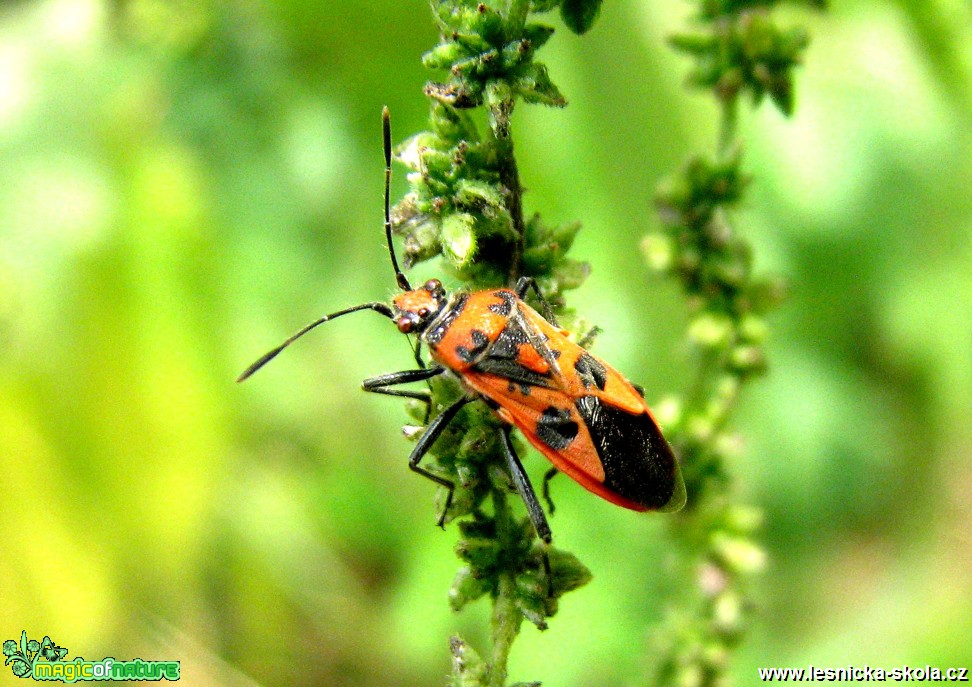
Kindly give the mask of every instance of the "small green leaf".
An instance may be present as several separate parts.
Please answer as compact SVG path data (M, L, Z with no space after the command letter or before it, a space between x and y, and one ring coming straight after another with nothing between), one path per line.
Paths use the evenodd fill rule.
M474 574L473 569L467 566L460 569L449 591L449 599L451 608L456 611L460 610L468 603L474 601L490 591L490 583L482 577Z
M591 269L589 263L565 258L560 263L554 270L554 277L558 284L559 290L564 290L575 289L581 286L590 274Z
M485 687L488 683L488 667L474 650L459 637L455 636L450 639L450 648L452 655L452 675L449 687Z
M515 601L516 607L525 618L536 626L539 630L545 630L548 626L545 619L546 615L546 608L544 603L539 601L522 597L517 597Z
M523 33L524 38L530 42L532 50L535 51L547 42L554 32L554 28L544 24L534 23L525 25Z
M553 578L554 597L557 597L587 584L593 578L590 570L572 553L560 549L552 548L548 551Z
M648 234L644 237L641 243L641 249L644 256L650 267L655 270L661 272L668 271L673 265L676 248L671 237L665 234L656 232Z
M461 179L456 186L455 200L460 204L465 206L478 207L483 205L494 208L504 208L503 198L498 188L493 185L480 180L470 179Z
M457 267L462 267L468 264L474 257L477 245L475 234L475 220L473 216L466 213L456 213L447 216L443 219L440 239L443 252L448 259Z
M509 118L514 105L513 90L506 81L494 79L488 82L485 89L487 112L490 128L500 137L508 137L509 125Z
M426 68L433 69L449 69L456 62L464 58L469 56L468 50L462 45L456 42L447 42L439 45L425 53L422 57L422 63Z
M575 221L558 225L551 231L553 244L555 249L559 255L565 254L571 247L576 237L582 226L581 222Z
M710 52L715 44L715 40L712 36L701 34L675 34L668 38L669 44L674 48L683 52L695 55L704 55Z
M515 81L517 91L526 102L546 105L556 107L563 107L567 105L567 100L552 82L544 65L535 62L525 67Z
M704 348L717 348L725 345L732 338L733 324L730 317L722 313L709 311L697 315L689 326L688 335L692 341Z
M599 13L602 0L562 0L561 7L561 16L568 28L578 35L583 34L592 27Z
M495 564L500 553L499 544L495 539L479 538L467 538L459 540L455 547L457 555L462 559L469 563L474 570L492 568Z

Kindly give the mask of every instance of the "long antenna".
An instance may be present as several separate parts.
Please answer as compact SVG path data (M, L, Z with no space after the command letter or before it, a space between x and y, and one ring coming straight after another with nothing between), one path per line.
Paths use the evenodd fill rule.
M384 224L387 243L398 287L405 291L411 291L412 289L407 279L399 267L392 240L392 228L390 216L390 183L392 170L391 165L391 138L390 115L389 108L385 106L382 113L385 168L384 201Z
M243 382L261 368L273 359L295 341L313 329L322 324L338 317L355 312L368 309L373 310L390 319L394 319L394 313L389 306L381 302L373 302L355 306L333 313L324 316L302 328L278 346L262 356L253 363L237 378L236 382Z

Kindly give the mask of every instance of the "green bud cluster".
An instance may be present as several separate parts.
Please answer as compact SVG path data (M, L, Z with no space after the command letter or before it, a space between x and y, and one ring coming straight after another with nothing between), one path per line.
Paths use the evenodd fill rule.
M452 654L453 672L447 687L479 687L490 684L490 672L489 667L472 647L459 637L451 637L450 642L450 649ZM541 682L517 682L508 687L541 687Z
M733 102L741 92L748 91L756 105L767 95L784 114L791 115L793 110L793 69L800 64L810 38L802 27L780 28L770 14L770 8L779 3L774 0L703 0L697 16L703 30L672 36L671 43L675 48L694 57L696 62L688 77L689 83L700 88L713 90L717 98L724 102ZM810 2L821 7L822 2Z
M442 254L456 270L483 263L478 254L500 256L518 240L500 181L496 151L491 142L482 142L469 114L435 102L430 115L432 130L413 135L395 149L397 159L409 168L410 193L395 207L392 218L394 231L405 236L405 263L406 267ZM496 265L497 276L501 279L502 268Z
M734 231L728 213L742 195L749 179L741 170L741 153L737 149L720 159L712 160L699 156L692 159L678 172L660 183L656 196L656 204L662 224L662 231L644 238L642 249L650 267L679 280L688 297L692 312L687 338L704 355L715 359L723 377L711 386L714 391L731 389L725 396L730 406L740 381L765 369L764 345L768 331L763 316L780 302L784 289L780 279L754 277L752 271L752 252L748 243ZM705 403L709 424L721 425L728 409L715 392L715 403Z
M392 215L393 230L404 238L404 263L406 268L440 255L445 258L443 265L453 278L482 288L507 284L510 277L510 257L520 255L520 272L534 277L545 296L557 309L563 306L562 292L580 286L589 274L588 264L565 257L580 227L578 222L549 226L536 214L524 222L520 217L521 231L509 209L510 192L501 181L500 156L494 138L481 138L469 113L433 101L430 118L433 129L411 136L395 148L396 158L409 169L410 192L395 206Z
M486 98L492 98L494 89L500 86L527 102L564 107L566 100L550 79L545 66L534 60L535 51L551 37L554 28L541 24L523 24L518 17L504 14L487 3L474 0L433 0L433 9L442 37L442 42L423 56L423 64L430 69L446 69L450 75L444 83L431 82L426 87L426 94L442 103L461 109L482 106Z
M550 580L546 576L544 558L545 551L540 544L532 540L532 525L527 517L512 524L506 532L499 531L495 520L475 511L473 518L459 523L462 536L456 547L457 554L466 564L457 574L450 592L450 603L454 610L460 610L468 603L486 595L496 598L502 591L500 587L501 572L513 570L513 584L508 593L516 610L541 630L547 627L545 619L556 614L559 597L587 583L591 577L590 572L574 555L556 548L546 549L551 572Z

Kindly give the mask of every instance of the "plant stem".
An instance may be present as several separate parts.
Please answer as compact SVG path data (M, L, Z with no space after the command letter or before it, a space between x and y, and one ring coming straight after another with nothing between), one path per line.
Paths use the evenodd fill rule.
M515 571L508 569L499 571L497 588L492 610L492 649L489 674L489 687L503 687L506 683L508 658L513 643L519 632L523 617L515 605ZM493 488L492 499L494 506L494 517L497 536L505 546L511 538L511 530L517 526L506 496L501 489Z
M515 101L511 98L491 105L490 129L496 144L500 182L508 193L507 208L511 216L516 238L509 264L508 281L512 285L520 275L525 229L522 205L522 192L517 163L514 155L512 135L510 129L509 119Z
M719 158L725 158L731 151L736 138L738 123L738 97L734 95L726 99L721 100L721 113L719 135L717 152Z

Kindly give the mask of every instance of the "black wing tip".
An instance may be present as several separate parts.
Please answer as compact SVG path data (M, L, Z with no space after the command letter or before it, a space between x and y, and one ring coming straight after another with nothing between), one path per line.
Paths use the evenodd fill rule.
M687 494L683 478L680 470L676 461L673 479L674 482L672 494L668 501L658 509L658 512L667 513L675 513L680 511L685 507L687 500Z

